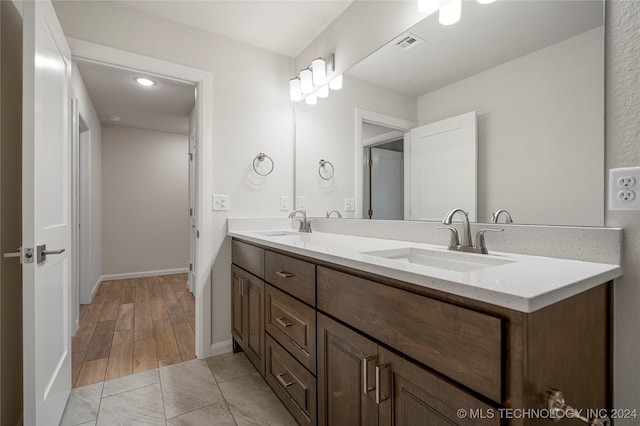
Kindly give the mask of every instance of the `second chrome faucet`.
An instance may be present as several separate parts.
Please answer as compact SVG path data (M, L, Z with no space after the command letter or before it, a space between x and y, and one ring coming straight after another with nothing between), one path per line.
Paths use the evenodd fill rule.
M289 216L289 218L291 218L300 222L299 232L309 233L313 232L311 230L311 223L309 219L307 217L306 210L294 210ZM302 219L298 217L295 216L298 214L302 215Z
M484 235L487 232L499 232L504 230L500 229L489 228L481 229L476 233L475 245L472 240L469 220L467 212L460 208L455 208L448 212L442 222L446 226L438 227L441 229L447 229L451 231L451 236L448 248L450 250L475 253L488 254L488 251L486 247ZM452 225L453 219L457 213L461 216L463 228L462 231L462 240L460 240L457 229Z

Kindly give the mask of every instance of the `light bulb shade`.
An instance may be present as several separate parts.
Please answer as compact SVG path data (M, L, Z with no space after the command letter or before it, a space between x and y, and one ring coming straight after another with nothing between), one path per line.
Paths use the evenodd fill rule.
M340 74L330 81L329 86L330 90L341 90L343 86L343 78L342 74Z
M300 101L303 99L302 95L301 86L301 82L299 78L294 78L289 81L290 87L290 100L295 102Z
M329 86L330 85L326 84L322 86L316 91L316 95L320 98L327 98L329 95Z
M323 86L326 82L326 61L322 58L317 58L312 61L312 77L313 85L318 86Z
M305 103L309 105L313 105L317 104L317 98L316 94L309 94L305 99Z
M439 20L440 24L445 25L452 25L456 23L461 19L462 0L450 0L440 8L439 15Z
M418 8L420 13L430 14L438 10L440 5L440 0L419 0L418 4Z
M300 72L299 76L301 83L301 90L303 94L308 94L312 92L313 91L312 72L310 69L305 69Z
M494 2L497 0L477 0L478 3L483 4L489 4Z

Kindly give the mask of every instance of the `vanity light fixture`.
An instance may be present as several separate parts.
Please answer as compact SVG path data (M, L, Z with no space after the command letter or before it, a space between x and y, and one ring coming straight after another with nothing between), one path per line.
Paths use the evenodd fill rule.
M143 86L148 87L155 86L157 83L155 81L145 77L135 77L134 80L135 81L139 84Z
M418 0L418 8L420 13L431 14L439 10L439 20L440 24L448 26L457 23L461 18L462 0ZM477 0L478 3L483 4L489 4L494 2L497 0Z
M296 77L297 78L294 78L289 81L290 89L290 99L295 102L303 100L303 96L301 88L301 82L300 78Z
M308 68L303 70L299 73L299 77L301 82L301 90L303 95L309 94L313 92L313 88L312 71Z
M315 105L319 98L328 98L330 90L341 90L343 82L341 74L330 80L327 77L334 72L334 55L332 54L325 58L318 58L314 59L309 67L304 69L295 77L289 80L290 100L296 102L303 100L310 105Z
M462 0L451 0L440 8L439 13L439 20L440 24L447 26L448 25L452 25L456 23L460 20L461 16Z

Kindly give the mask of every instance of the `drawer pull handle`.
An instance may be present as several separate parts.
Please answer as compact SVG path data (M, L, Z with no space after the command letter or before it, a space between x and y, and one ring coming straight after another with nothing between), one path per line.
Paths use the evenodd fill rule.
M288 374L287 372L283 372L283 373L278 374L275 376L276 378L283 387L288 387L294 384L294 382L288 382L282 377Z
M367 356L369 357L364 357L362 360L362 378L363 376L362 382L363 394L365 395L370 392L376 389L375 387L370 387L368 381L368 372L369 370L368 365L369 361L371 361L375 360L375 356Z
M276 274L281 277L287 279L287 278L291 278L295 276L295 275L289 272L285 271L277 271Z
M383 402L389 399L389 395L385 396L386 397L381 397L380 387L381 377L381 371L384 370L388 369L389 365L387 364L382 364L384 365L376 366L375 370L376 372L375 378L376 384L375 400L378 405L382 402Z
M278 317L280 318L276 318L276 322L282 326L282 327L287 328L294 325L295 324L287 319L288 318L282 317Z

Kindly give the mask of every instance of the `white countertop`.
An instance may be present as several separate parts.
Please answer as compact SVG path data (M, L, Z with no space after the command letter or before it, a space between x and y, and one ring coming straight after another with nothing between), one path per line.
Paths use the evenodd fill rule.
M446 247L412 242L316 232L309 234L293 233L289 235L269 236L260 234L270 230L230 230L227 235L269 247L355 269L373 273L390 278L527 313L535 311L604 283L622 275L621 267L617 265L551 258L490 251L490 255L474 254L464 254L463 256L487 256L498 261L502 260L510 262L465 272L458 272L437 267L432 267L365 254L362 252L399 249L408 247L439 252L450 255Z

